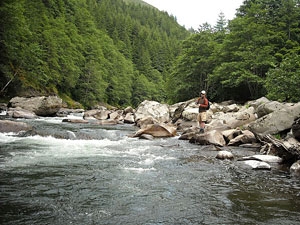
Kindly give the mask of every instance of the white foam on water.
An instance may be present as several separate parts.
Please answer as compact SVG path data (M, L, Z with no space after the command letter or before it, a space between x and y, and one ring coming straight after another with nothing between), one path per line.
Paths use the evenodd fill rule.
M40 136L18 137L13 133L0 133L0 144L9 146L3 162L0 167L7 167L11 168L16 167L20 167L36 165L58 165L71 164L77 161L84 160L101 161L106 159L116 161L129 160L135 164L133 167L121 168L121 169L138 171L140 172L149 170L148 166L153 169L153 167L157 161L172 160L175 158L166 155L160 156L156 155L154 147L142 140L131 138L125 136L118 140L111 140L107 139L97 140L82 140L58 139L51 136L44 137Z
M158 161L172 160L176 159L176 158L168 156L164 155L166 156L157 156L153 154L146 154L148 155L143 155L144 159L145 157L146 159L140 161L139 164L142 165L151 165Z
M43 121L49 123L58 124L62 123L62 120L67 117L41 117L34 120L39 121Z
M72 114L65 116L67 117L40 117L34 120L40 121L44 121L44 122L57 124L62 123L63 119L83 119L83 113L74 113L76 114Z
M5 109L4 111L0 111L0 116L6 116L7 112Z
M14 134L6 134L0 133L0 143L5 144L17 146L17 150L12 149L8 150L11 157L6 159L3 166L22 166L36 164L51 163L53 164L65 161L67 159L89 157L122 157L124 152L117 150L116 146L122 145L122 143L125 140L114 141L106 139L100 140L77 140L57 139L51 136L45 137L40 136L20 137L10 136ZM24 149L21 148L24 146Z
M137 167L139 168L133 167L124 167L124 170L133 171L139 173L141 173L149 171L156 171L156 169L152 167L150 168L145 168Z
M16 135L16 133L10 132L8 133L0 133L0 143L9 143L14 141L18 139L19 138L13 135Z

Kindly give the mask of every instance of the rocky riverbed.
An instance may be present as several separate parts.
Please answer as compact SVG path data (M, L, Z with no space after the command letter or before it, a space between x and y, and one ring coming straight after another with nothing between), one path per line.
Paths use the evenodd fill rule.
M75 109L71 109L64 107L63 100L56 96L43 96L39 97L26 98L16 97L10 100L9 104L2 104L1 107L4 117L0 122L0 132L9 132L34 133L34 128L23 122L11 121L11 119L30 119L42 117L53 116L65 117L75 113L83 115L81 119L69 117L62 122L71 123L88 123L102 125L112 125L126 123L136 126L139 129L131 136L150 140L157 137L170 137L179 136L179 139L188 141L195 144L202 145L213 145L220 150L217 158L224 159L230 159L235 157L231 152L225 151L222 148L226 146L241 146L258 148L261 155L280 157L280 163L287 164L293 173L299 170L300 149L299 145L300 135L300 103L283 103L271 101L264 97L241 105L232 102L212 103L208 115L209 120L206 126L204 134L199 134L196 119L198 110L194 99L172 105L164 104L158 102L145 100L135 109L128 107L124 109L108 108L101 106L91 110ZM255 160L255 168L264 168L269 169L268 165L262 166L263 162L278 159L267 157L263 158L257 157L250 160ZM73 138L70 135L66 138Z

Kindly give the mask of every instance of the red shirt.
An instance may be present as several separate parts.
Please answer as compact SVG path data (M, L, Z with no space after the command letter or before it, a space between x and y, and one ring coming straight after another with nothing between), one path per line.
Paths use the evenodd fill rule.
M197 104L199 104L199 112L203 112L207 110L208 104L208 99L204 96L203 98L199 97L197 101Z

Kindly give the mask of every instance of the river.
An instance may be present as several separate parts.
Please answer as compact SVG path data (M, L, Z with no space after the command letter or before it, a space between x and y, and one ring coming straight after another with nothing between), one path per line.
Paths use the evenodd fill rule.
M153 225L194 224L300 224L300 180L283 170L275 168L270 171L258 170L251 170L242 166L236 161L219 160L215 158L217 152L213 147L196 145L175 138L158 138L151 141L127 137L137 129L131 125L101 126L100 125L61 123L62 118L45 118L25 121L33 125L42 135L29 135L22 137L11 134L0 133L0 183L1 187L0 204L0 224L24 225L41 224L109 224L113 225L120 224L134 225L139 224ZM254 149L227 148L238 156L255 154ZM67 134L72 139L58 138Z

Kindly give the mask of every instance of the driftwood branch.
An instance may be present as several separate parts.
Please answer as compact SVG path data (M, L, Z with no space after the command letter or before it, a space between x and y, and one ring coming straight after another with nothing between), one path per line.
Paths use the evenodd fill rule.
M12 78L11 78L1 90L0 93L3 93L4 91L7 87L12 81L15 77L17 75L17 71L16 71Z
M269 134L265 135L260 135L256 134L257 139L263 144L262 149L261 147L261 152L267 154L271 153L278 156L282 158L284 163L292 163L300 159L300 145L295 143L293 144L286 141L279 140Z
M18 73L18 69L15 69L12 63L10 63L10 65L13 71L15 71L13 76L12 77L1 90L0 93L0 94L4 92L8 85L11 83Z

